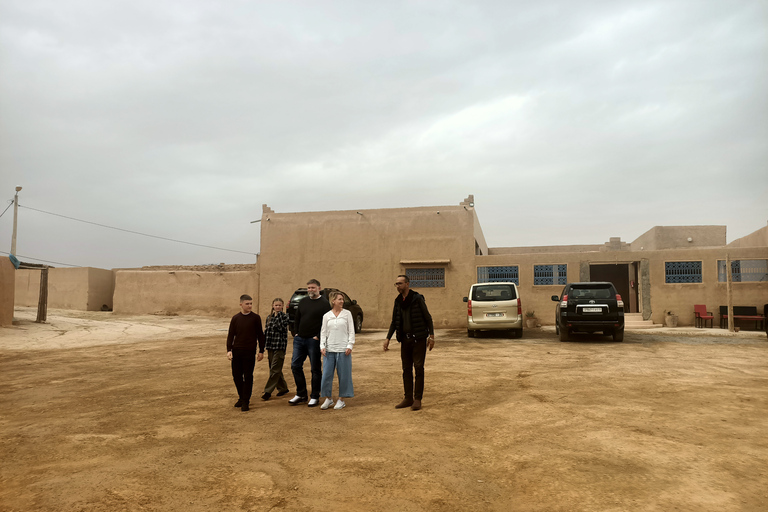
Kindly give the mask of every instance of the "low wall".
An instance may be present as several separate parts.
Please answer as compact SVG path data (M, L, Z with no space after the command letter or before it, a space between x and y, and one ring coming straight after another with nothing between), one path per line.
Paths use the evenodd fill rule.
M163 271L139 271L121 270L116 272L114 298L114 312L124 314L170 314L227 317L239 312L239 297L243 294L250 294L254 299L254 306L258 305L259 274L255 271L229 272Z
M16 270L8 257L0 257L0 326L8 326L12 325L14 310L15 282Z
M88 267L78 268L50 268L48 278L48 307L53 308L89 311L100 311L103 306L112 307L112 297L114 288L112 271ZM15 290L15 305L33 307L38 306L41 270L36 269L21 269L16 271Z

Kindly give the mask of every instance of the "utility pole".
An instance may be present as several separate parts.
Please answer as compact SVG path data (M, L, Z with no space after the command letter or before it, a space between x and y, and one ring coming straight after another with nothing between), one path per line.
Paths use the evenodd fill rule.
M11 249L11 253L15 258L16 254L17 225L18 205L18 192L22 190L22 186L15 187L16 193L14 197L14 215L12 237Z

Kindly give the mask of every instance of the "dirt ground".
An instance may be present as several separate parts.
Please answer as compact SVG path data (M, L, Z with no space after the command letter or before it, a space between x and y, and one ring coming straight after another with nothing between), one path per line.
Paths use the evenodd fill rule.
M522 341L495 336L468 339L465 331L437 331L435 351L428 353L424 407L421 411L393 409L402 396L399 351L382 352L383 331L367 331L359 336L353 358L356 396L343 411L287 406L289 395L264 402L257 398L267 375L266 361L257 364L255 394L249 413L232 407L236 398L224 349L227 320L181 317L123 317L109 313L50 312L48 325L33 324L34 310L19 309L20 325L0 330L0 511L228 511L232 510L441 511L768 511L768 343L764 333L743 332L725 337L720 330L628 332L622 344L596 335L561 344L551 329L526 330ZM284 371L293 391L289 362Z

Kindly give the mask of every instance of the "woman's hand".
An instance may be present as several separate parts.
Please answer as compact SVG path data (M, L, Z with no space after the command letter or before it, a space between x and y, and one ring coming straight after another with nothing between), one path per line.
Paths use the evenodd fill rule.
M351 354L352 350L352 349L347 348L345 351L345 355L349 356Z
M322 348L321 351L322 356L326 357L326 349L324 348Z

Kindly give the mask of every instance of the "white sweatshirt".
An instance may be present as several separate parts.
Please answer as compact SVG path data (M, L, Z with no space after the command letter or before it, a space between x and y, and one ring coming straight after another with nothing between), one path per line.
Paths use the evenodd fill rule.
M347 310L343 309L337 317L332 310L327 312L323 317L322 321L320 341L320 348L325 349L329 352L343 352L347 349L352 349L355 342L354 322L351 313Z

